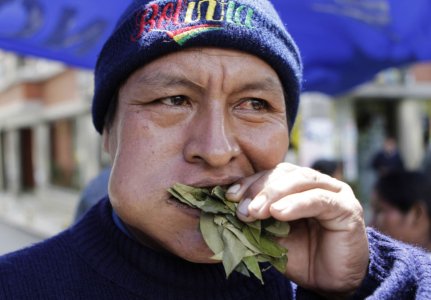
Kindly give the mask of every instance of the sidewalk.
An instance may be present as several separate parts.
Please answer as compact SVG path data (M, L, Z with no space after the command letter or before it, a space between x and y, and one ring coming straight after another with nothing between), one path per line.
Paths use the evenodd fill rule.
M0 193L0 219L4 222L20 228L26 231L42 238L46 238L56 234L65 229L72 224L76 207L79 197L79 192L73 192L56 188L48 188L50 189L40 190L33 193L28 193L15 195Z
M0 256L23 248L34 244L42 240L42 237L36 236L12 225L7 224L0 219Z

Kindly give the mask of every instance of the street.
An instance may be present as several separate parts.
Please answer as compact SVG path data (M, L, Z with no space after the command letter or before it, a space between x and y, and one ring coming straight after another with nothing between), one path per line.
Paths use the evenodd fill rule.
M41 238L26 232L18 228L9 225L0 220L0 255L19 249L37 242L41 240Z

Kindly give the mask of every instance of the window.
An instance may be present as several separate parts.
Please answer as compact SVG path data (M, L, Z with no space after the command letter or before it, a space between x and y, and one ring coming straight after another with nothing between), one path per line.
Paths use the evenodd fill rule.
M77 160L75 154L76 143L75 136L75 125L73 119L64 119L62 120L55 121L50 124L51 172L51 184L59 186L69 188L79 189L78 168Z

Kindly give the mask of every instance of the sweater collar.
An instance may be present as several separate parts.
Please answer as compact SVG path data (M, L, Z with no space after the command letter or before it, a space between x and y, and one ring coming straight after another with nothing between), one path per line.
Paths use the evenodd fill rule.
M249 278L241 274L234 272L227 280L222 264L198 264L189 262L171 254L158 252L143 246L120 230L112 219L112 208L107 197L101 201L79 222L68 231L74 242L72 245L77 253L101 275L135 293L142 294L149 290L154 291L163 298L178 298L179 294L184 295L184 291L192 291L190 295L186 297L197 299L223 299L227 290L236 299L252 298L254 290L261 288L261 284L259 280L253 277ZM268 283L278 281L274 278L281 275L271 268L263 274L266 288L269 288Z
M112 219L114 223L120 231L124 233L125 235L131 239L135 239L132 236L132 235L126 227L123 222L115 211L115 210L112 209Z

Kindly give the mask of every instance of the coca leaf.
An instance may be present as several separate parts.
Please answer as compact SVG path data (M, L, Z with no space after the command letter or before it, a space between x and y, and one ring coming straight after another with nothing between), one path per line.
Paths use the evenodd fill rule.
M255 256L247 256L249 257L244 257L243 261L249 271L255 275L261 282L262 284L264 283L263 280L261 271L257 260Z
M286 237L289 232L289 225L284 222L280 222L274 219L269 219L262 221L258 220L250 223L244 223L236 217L237 204L227 200L225 196L225 190L221 187L217 186L212 189L196 188L181 184L176 184L168 190L176 199L185 204L202 210L199 227L205 242L214 254L211 258L215 260L222 260L227 278L234 270L246 276L253 274L263 283L262 271L258 263L268 262L280 272L285 272L287 261L287 250L275 242L272 237Z
M223 242L225 246L223 253L223 264L226 274L227 278L235 268L240 264L244 257L246 253L246 248L241 242L233 233L226 229L222 233Z
M203 237L205 241L208 246L213 252L215 254L219 253L223 251L224 247L223 241L219 233L218 226L214 223L214 219L212 215L204 213L202 213L200 219L200 229L202 233Z
M285 222L281 222L274 219L268 219L266 220L265 221L265 231L276 237L287 237L289 233L290 229L289 223Z

